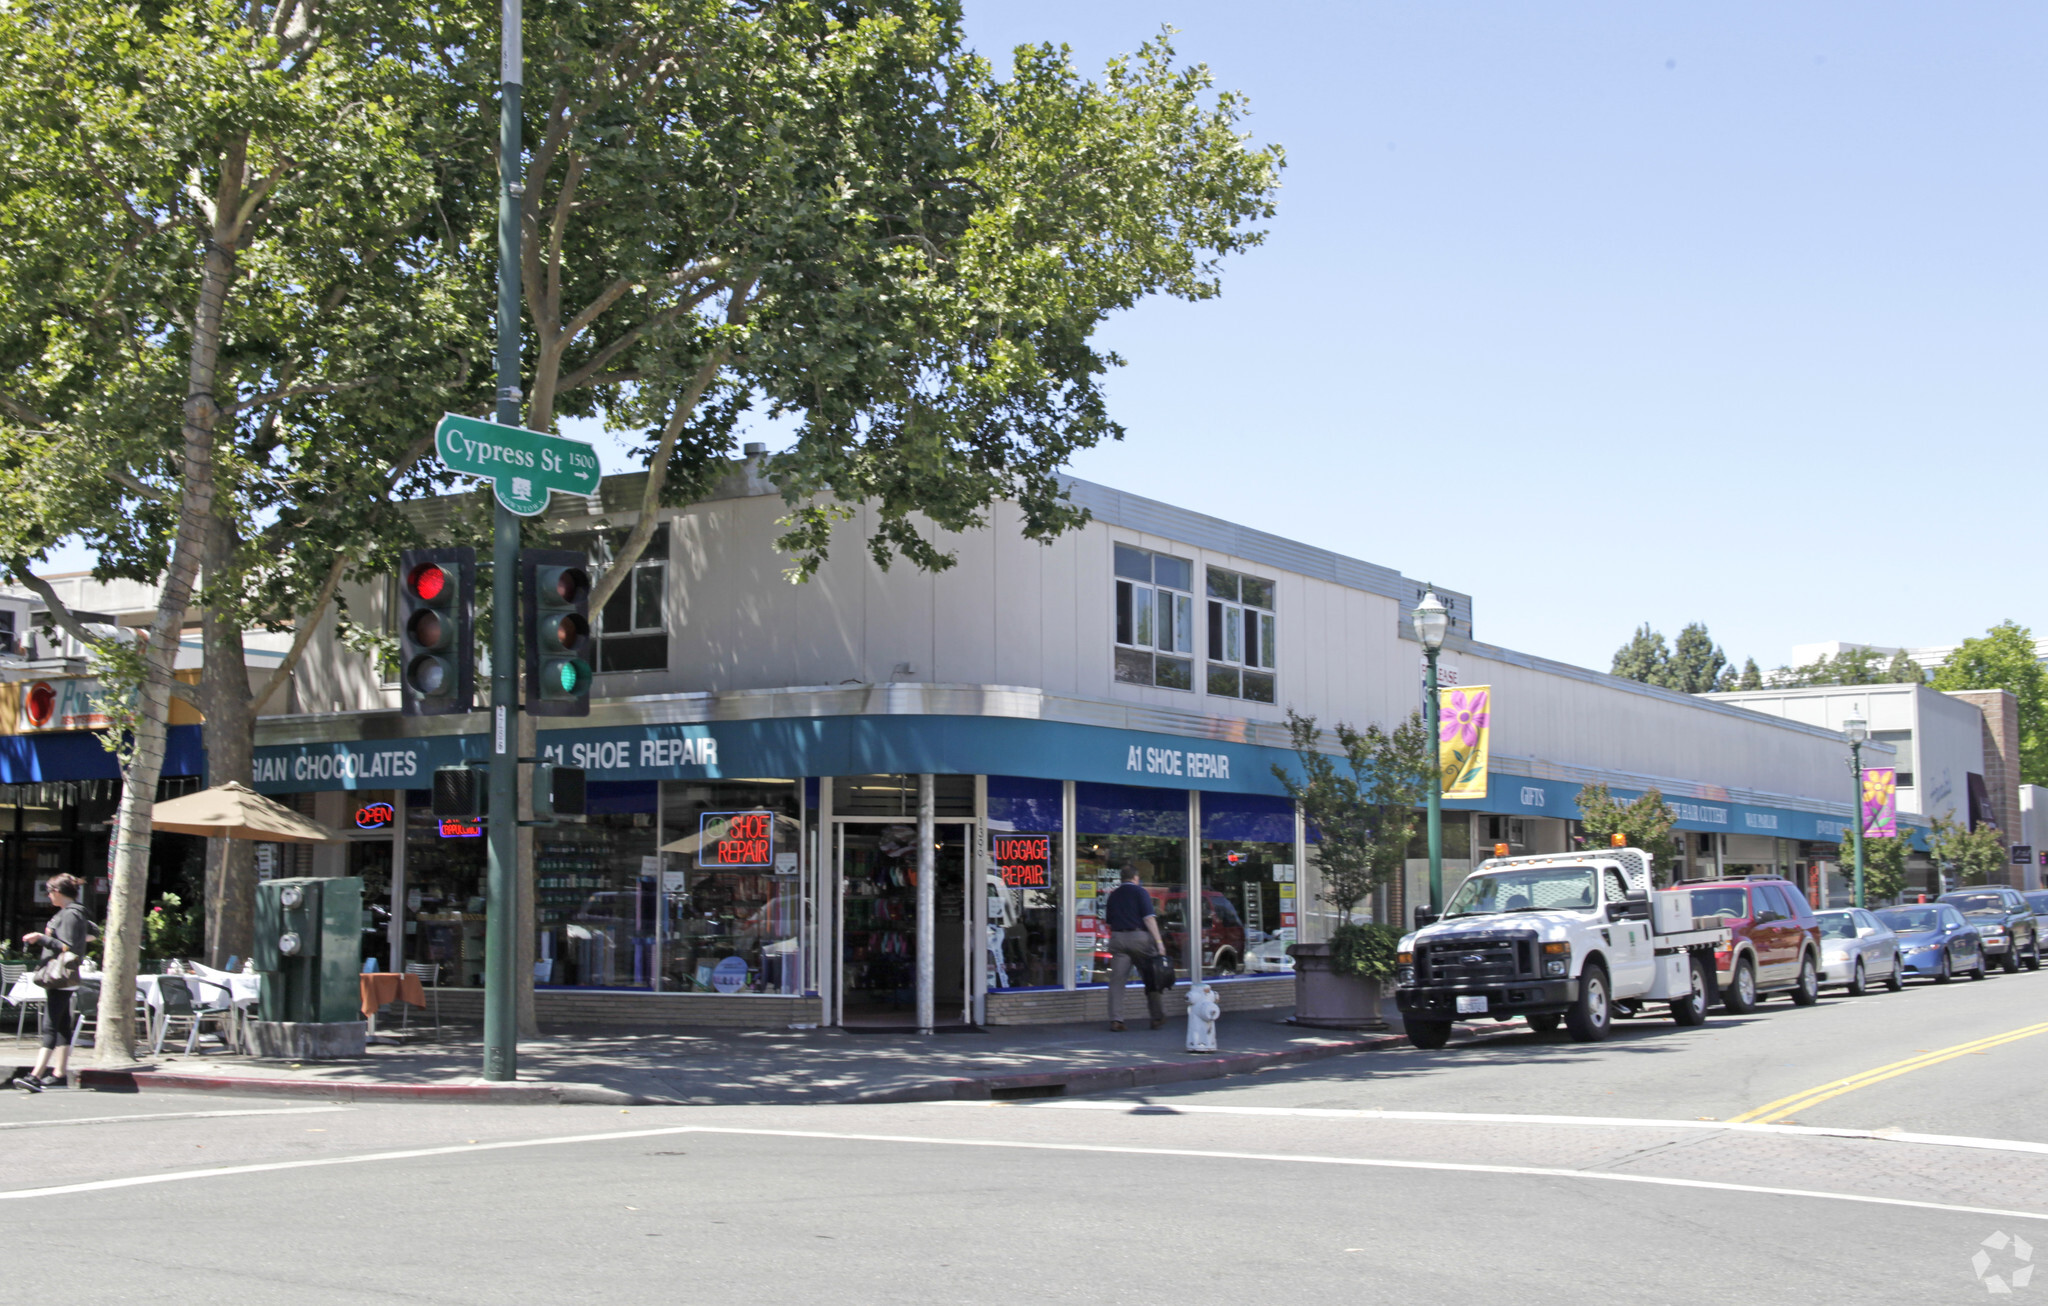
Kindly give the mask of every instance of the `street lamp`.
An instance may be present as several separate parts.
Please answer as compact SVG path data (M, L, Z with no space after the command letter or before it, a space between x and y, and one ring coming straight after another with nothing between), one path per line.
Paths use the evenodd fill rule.
M1450 626L1450 612L1430 587L1426 587L1424 596L1414 607L1412 617L1414 631L1425 652L1426 666L1424 715L1428 741L1427 826L1430 907L1433 912L1442 911L1443 901L1441 800L1442 776L1440 745L1440 712L1438 682L1438 657Z
M1844 721L1843 730L1851 745L1851 760L1854 820L1853 859L1853 903L1859 909L1864 907L1864 880L1865 862L1864 839L1864 805L1860 755L1861 746L1868 737L1867 722L1860 717L1850 717Z

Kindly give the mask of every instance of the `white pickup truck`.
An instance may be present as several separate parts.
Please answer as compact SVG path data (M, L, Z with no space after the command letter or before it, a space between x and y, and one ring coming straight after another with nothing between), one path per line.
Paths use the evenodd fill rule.
M1714 951L1729 945L1728 929L1696 929L1689 889L1652 890L1650 855L1635 848L1606 848L1571 853L1489 859L1470 875L1438 917L1425 919L1398 944L1396 998L1412 1043L1421 1048L1442 1048L1456 1019L1523 1017L1538 1034L1553 1033L1561 1019L1578 1042L1606 1038L1618 1003L1666 1002L1679 1025L1702 1024L1715 997Z

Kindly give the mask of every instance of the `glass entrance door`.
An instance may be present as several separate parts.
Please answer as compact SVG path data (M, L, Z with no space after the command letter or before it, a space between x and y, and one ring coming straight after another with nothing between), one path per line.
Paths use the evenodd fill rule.
M839 1021L848 1026L911 1026L917 1019L917 825L909 821L841 821L836 824L840 894ZM972 917L966 873L970 824L940 821L936 824L933 1016L943 1026L970 1023L969 965L976 952L969 946Z

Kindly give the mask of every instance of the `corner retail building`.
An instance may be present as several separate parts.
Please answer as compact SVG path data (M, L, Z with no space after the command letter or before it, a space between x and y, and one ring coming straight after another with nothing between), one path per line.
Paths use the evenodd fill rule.
M1103 1015L1100 899L1126 866L1136 867L1158 902L1181 970L1209 975L1234 1009L1291 1003L1286 944L1324 938L1335 912L1319 899L1313 842L1271 769L1288 765L1287 708L1333 723L1396 722L1419 705L1421 656L1408 620L1422 586L1397 571L1087 482L1069 482L1090 523L1046 545L1024 539L1015 507L998 505L986 530L933 537L959 561L944 573L875 565L864 546L870 514L856 508L814 580L792 585L773 543L786 506L749 460L703 503L665 512L654 543L598 621L596 697L589 718L538 721L542 755L589 770L590 818L535 832L532 953L541 1021L750 1026L905 1024L915 1007L916 932L931 929L939 963L933 997L943 1020L982 1024L1091 1018ZM1470 597L1439 588L1455 618L1442 661L1447 680L1493 688L1492 778L1486 799L1446 803L1447 886L1496 842L1531 853L1569 848L1580 786L1598 780L1625 797L1656 785L1679 811L1686 876L1769 869L1797 878L1828 867L1850 815L1846 741L1836 733L1478 642ZM481 717L403 718L394 681L334 639L330 621L294 681L290 714L263 719L257 745L258 786L347 834L333 849L279 850L280 869L359 875L388 914L367 946L384 958L439 963L452 1010L480 980L484 910L482 840L432 820L426 791L433 768L483 756ZM549 526L599 557L632 526L640 478L610 477L596 502L557 496ZM939 844L936 915L918 920L912 876L919 776L934 776ZM1425 892L1420 858L1372 910L1401 920ZM390 586L350 593L357 620L390 620ZM757 833L740 862L721 860L726 827Z

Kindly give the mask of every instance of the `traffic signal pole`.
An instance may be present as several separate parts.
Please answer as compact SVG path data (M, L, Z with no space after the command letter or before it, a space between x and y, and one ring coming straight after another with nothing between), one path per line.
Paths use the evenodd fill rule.
M489 765L488 861L484 1012L484 1080L512 1081L517 1074L517 1023L515 981L515 934L518 918L518 584L519 520L494 493L494 539L492 585L491 700L488 753ZM501 105L496 422L517 427L521 421L521 360L520 207L524 191L521 152L522 45L520 0L503 0L501 51Z

